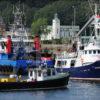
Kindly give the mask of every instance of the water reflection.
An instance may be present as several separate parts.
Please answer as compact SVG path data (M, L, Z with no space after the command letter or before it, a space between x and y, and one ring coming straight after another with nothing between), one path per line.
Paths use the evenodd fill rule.
M70 81L68 87L68 88L59 89L49 90L33 91L20 91L18 92L19 91L5 92L0 92L0 100L100 100L100 84L80 82L74 82Z

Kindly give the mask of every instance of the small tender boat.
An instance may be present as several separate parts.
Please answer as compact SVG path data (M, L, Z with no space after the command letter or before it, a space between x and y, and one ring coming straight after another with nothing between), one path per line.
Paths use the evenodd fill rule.
M21 76L14 75L10 75L10 77L6 78L0 78L0 91L9 90L7 91L12 90L34 90L47 89L51 89L64 87L68 84L69 78L69 74L67 73L62 73L64 72L57 73L56 69L52 68L38 68L32 69L34 68L29 68L28 74L28 78L23 80L21 77Z

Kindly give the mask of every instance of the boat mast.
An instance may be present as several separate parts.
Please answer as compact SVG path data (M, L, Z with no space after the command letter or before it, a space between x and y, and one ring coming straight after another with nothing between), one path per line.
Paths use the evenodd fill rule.
M96 28L97 24L97 16L98 18L97 9L97 4L95 4L95 26L94 24L95 32L95 36L97 37L98 36L97 31L97 26Z
M23 9L21 12L21 5L19 1L19 4L16 6L14 7L13 5L13 10L14 20L14 24L12 26L12 33L16 36L21 36L19 37L23 38L25 37L28 41L28 35L24 26L23 19L24 16L25 18L24 10L24 6L23 4Z

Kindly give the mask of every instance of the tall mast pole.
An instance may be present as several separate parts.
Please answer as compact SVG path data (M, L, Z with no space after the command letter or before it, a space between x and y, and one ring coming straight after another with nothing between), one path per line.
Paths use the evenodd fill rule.
M95 27L94 25L95 31L95 36L98 37L97 28L97 23L98 25L97 18L97 4L95 4Z

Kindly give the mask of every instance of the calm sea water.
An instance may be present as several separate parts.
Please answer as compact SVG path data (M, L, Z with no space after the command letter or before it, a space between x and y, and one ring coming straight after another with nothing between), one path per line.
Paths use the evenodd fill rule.
M50 90L36 91L20 91L18 92L19 91L5 92L0 92L0 100L100 100L100 84L93 83L89 83L75 82L70 81L67 87L69 88L63 89Z

